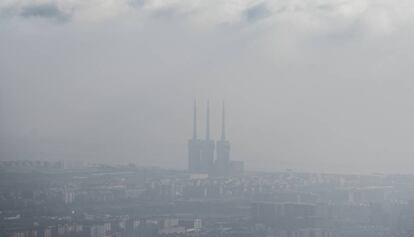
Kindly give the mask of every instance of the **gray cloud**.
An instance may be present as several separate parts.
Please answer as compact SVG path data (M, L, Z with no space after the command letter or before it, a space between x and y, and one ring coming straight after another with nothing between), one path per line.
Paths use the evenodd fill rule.
M325 31L330 28L336 31L340 28L357 20L363 25L366 31L377 33L387 33L405 24L411 24L414 13L414 3L406 0L400 0L398 4L387 0L378 1L374 0L347 0L321 1L317 0L303 1L285 0L281 1L257 0L218 1L214 0L208 2L204 1L179 0L169 1L143 0L65 0L61 1L45 0L30 0L24 1L10 0L0 3L0 14L4 17L11 17L20 16L29 20L36 17L60 21L67 21L71 19L82 22L92 21L97 22L113 19L133 18L139 16L141 21L153 18L182 18L190 24L203 27L218 26L224 24L243 24L243 21L252 22L276 15L270 22L277 23L281 21L285 23L289 22L291 27Z
M262 3L257 5L256 5L247 9L244 11L244 15L248 21L253 22L269 17L272 14L270 9L268 8L266 4Z
M55 3L49 2L51 3L44 3L28 5L24 6L21 10L20 15L21 16L25 18L31 18L35 17L51 19L56 21L63 22L70 20L71 15L59 9L57 5Z

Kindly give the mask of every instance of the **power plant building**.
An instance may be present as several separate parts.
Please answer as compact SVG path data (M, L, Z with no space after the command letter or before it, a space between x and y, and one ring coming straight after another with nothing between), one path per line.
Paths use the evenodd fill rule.
M217 141L212 140L210 136L210 110L209 103L207 103L206 116L206 130L204 139L199 139L197 132L197 108L196 103L194 103L193 116L193 136L188 142L188 168L191 173L205 173L216 176L228 176L235 173L230 171L232 162L230 159L230 142L226 139L225 114L224 103L222 110L221 138Z

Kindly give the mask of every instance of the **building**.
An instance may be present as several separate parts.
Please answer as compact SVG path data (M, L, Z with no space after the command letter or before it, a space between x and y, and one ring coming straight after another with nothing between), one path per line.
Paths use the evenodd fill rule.
M215 143L210 137L210 114L209 103L207 103L206 120L206 132L205 139L202 143L201 151L200 164L201 164L200 168L200 172L202 173L206 173L210 174L214 173L214 161Z
M228 176L234 174L240 174L243 170L243 162L235 162L230 160L230 142L226 139L225 116L225 110L223 102L222 115L221 138L215 142L210 136L210 112L209 103L207 103L206 118L206 130L205 139L198 139L197 134L197 110L196 103L194 103L193 120L193 135L188 144L188 168L191 173L203 173L216 176ZM232 166L236 165L236 167Z
M189 171L195 173L207 173L209 174L213 172L214 166L214 157L215 145L214 141L210 139L210 125L209 110L209 106L207 103L206 124L206 136L204 140L198 139L197 134L197 108L195 102L194 106L193 117L193 137L189 140L188 144L189 164Z
M230 174L230 142L226 139L225 126L225 111L224 104L223 102L222 115L222 123L221 134L221 138L216 144L217 149L216 152L217 157L215 167L217 176L226 176Z
M188 142L188 157L189 155L188 163L188 167L190 172L192 172L197 173L201 171L201 158L202 142L201 140L197 138L197 112L196 103L194 103L193 120L193 136Z

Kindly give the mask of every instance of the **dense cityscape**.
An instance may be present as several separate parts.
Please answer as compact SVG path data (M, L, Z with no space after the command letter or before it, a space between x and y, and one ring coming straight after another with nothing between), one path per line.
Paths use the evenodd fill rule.
M294 172L290 170L269 173L244 171L243 162L230 159L230 143L226 138L225 115L224 104L222 112L221 137L216 143L210 136L210 121L208 104L206 115L206 138L201 140L197 136L197 108L194 104L193 135L188 144L188 170L171 170L159 168L143 168L132 163L125 165L91 164L79 161L39 161L25 160L0 162L0 236L13 237L125 237L190 236L223 237L227 236L300 237L347 237L414 236L414 176L404 175L355 175Z
M62 162L15 161L1 162L0 197L0 236L21 237L83 236L88 237L115 236L261 236L294 237L375 236L412 236L414 232L414 176L396 175L353 175L300 173L289 171L270 173L260 173L248 172L227 177L214 177L182 171L166 170L155 168L138 168L131 164L123 166L66 164Z

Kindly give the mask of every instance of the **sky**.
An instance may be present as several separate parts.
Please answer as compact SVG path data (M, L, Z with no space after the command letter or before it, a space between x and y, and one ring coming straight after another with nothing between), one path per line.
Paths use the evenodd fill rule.
M185 169L187 164L187 142L192 134L192 105L197 99L200 137L204 136L205 110L208 99L211 107L212 137L218 139L220 134L221 103L226 102L227 135L231 143L231 159L244 161L247 169L269 171L290 169L317 172L364 173L414 173L414 92L413 69L414 2L407 0L208 0L1 0L0 5L0 160L30 159L35 160L80 160L90 162L136 163L141 166L161 166L166 168Z

